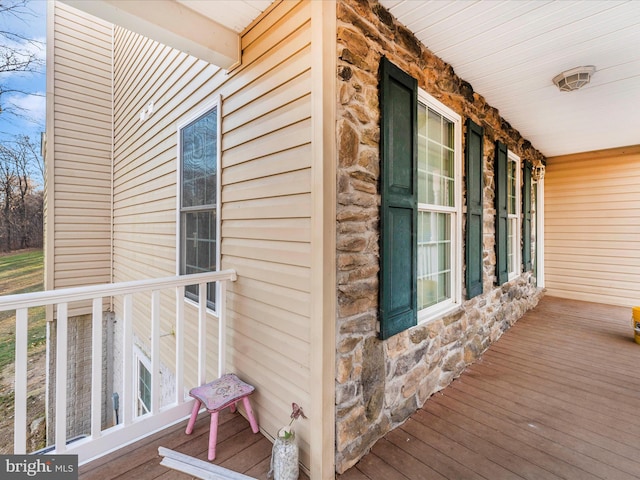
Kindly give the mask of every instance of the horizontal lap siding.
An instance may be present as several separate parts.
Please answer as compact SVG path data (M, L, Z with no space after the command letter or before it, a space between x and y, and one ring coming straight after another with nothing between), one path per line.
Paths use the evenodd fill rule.
M53 241L53 284L46 288L61 288L110 282L111 220L111 198L112 111L111 96L112 84L111 25L84 14L62 3L56 3L54 20L55 54L53 61L53 124L54 129L53 148L53 175L54 236ZM70 309L70 315L89 313L89 309L76 305Z
M545 179L545 281L549 294L556 296L623 306L639 305L640 299L640 184L640 147L604 151L549 159Z
M229 287L228 367L258 387L253 402L262 428L272 435L288 421L291 402L310 405L309 361L311 201L311 163L310 2L282 2L243 36L243 65L230 73L117 27L115 39L114 280L119 281L176 274L177 126L218 95L222 97L221 247L222 268L235 268L239 279ZM186 346L187 384L193 384L196 358L196 333L190 326ZM170 291L162 298L162 333L171 332L175 305ZM142 301L133 308L141 319L134 330L141 339L149 337L149 307ZM216 320L210 319L208 334L211 347L208 372L215 373ZM308 466L308 431L304 421L298 423L303 459ZM170 335L162 338L164 363L171 364L174 338ZM138 119L141 110L152 100L156 110L145 123ZM196 310L187 304L187 318L192 326Z
M201 105L203 91L211 93L224 78L223 72L216 67L116 26L114 42L114 194L114 277L117 282L175 275L177 271L176 261L177 227L176 223L177 193L177 124ZM175 337L171 334L175 329L175 294L173 290L164 290L161 297L161 363L175 372ZM196 384L197 336L195 309L188 303L186 309L188 320L185 333L186 341L185 359L187 363L185 385ZM151 312L149 298L135 297L134 302L134 331L143 350L149 350ZM154 102L154 113L145 121L140 121L140 113L150 102ZM215 345L215 329L212 325L208 332L209 345ZM212 376L216 370L216 365L210 362L207 373ZM122 306L118 298L115 306L117 314L122 312ZM210 359L215 356L215 350L211 350ZM162 394L167 399L169 391Z
M291 402L297 402L305 408L310 406L309 352L310 348L311 258L311 150L310 2L283 2L243 36L243 66L223 89L222 192L222 267L236 269L239 278L229 289L230 324L233 334L232 365L258 387L253 401L259 412L261 427L271 435L288 422ZM308 422L300 421L296 423L301 449L301 461L309 466L309 441Z

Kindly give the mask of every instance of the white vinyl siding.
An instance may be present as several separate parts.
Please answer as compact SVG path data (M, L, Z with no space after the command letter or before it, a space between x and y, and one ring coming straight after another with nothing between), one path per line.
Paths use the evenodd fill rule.
M53 94L48 126L46 203L47 207L47 271L45 288L52 289L110 282L111 227L112 81L112 26L56 1L53 11L53 34L56 47L54 56L48 60L48 91ZM73 316L91 311L81 305L71 305L68 313Z
M640 297L640 192L640 146L548 158L544 180L545 200L544 230L545 234L545 284L548 295L629 307L638 305Z
M261 426L273 436L290 414L290 405L293 400L302 405L310 405L309 353L310 349L311 259L311 84L309 77L311 66L311 4L306 2L282 2L242 37L243 65L229 84L222 89L222 245L222 268L235 268L238 274L238 281L231 285L228 305L233 334L233 363L238 371L242 371L257 388L254 401L260 415ZM302 464L309 466L309 422L298 422Z
M174 275L178 269L176 196L177 188L177 127L219 95L221 130L221 269L235 268L239 280L229 285L228 304L227 368L257 387L251 401L259 416L261 428L273 436L289 416L291 401L310 406L310 380L309 376L311 276L311 93L310 2L283 2L274 7L242 37L243 65L230 73L118 27L115 31L114 281ZM197 336L190 323L186 328L186 387L195 386ZM149 338L149 305L134 300L135 334L139 339ZM168 293L161 298L161 333L172 331L175 299ZM208 330L208 378L215 376L217 333L213 315ZM309 465L308 421L297 424L303 464ZM162 336L162 365L171 365L174 357L173 336ZM140 112L153 101L155 111L144 121L140 121ZM195 311L188 303L184 314L195 319Z
M220 69L116 26L114 41L114 126L115 134L114 157L114 281L123 281L175 275L178 270L176 258L177 234L177 125L182 115L196 108L203 95L202 86L223 75ZM186 386L194 386L196 379L197 332L193 322L186 322ZM135 334L138 339L148 339L150 335L150 308L148 300L134 298ZM171 332L174 328L175 296L170 292L163 292L161 299L161 332ZM166 336L161 339L162 366L171 369L175 358L175 344L173 336ZM150 103L154 102L154 110L143 122L139 115ZM214 328L208 328L209 345L215 345ZM216 370L215 362L210 362L208 369L210 378ZM215 359L215 349L210 349L209 360ZM115 304L116 313L121 313L121 305ZM162 398L169 398L168 393L163 391Z

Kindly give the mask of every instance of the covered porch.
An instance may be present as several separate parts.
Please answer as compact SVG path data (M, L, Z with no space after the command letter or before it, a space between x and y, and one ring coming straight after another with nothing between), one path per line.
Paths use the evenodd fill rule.
M640 478L640 460L636 454L640 441L640 372L636 364L640 358L640 345L634 344L630 309L545 296L536 308L527 313L449 387L434 396L404 424L381 439L367 456L338 478L342 480L375 479L473 479L478 478L507 479L604 478L627 479ZM188 478L159 465L158 446L164 446L202 459L206 458L206 419L201 418L192 437L184 435L184 425L178 425L127 448L126 453L117 452L80 467L82 479L141 478ZM227 415L221 428L219 454L215 463L260 479L267 478L271 443L263 437L251 434L247 422L238 416Z

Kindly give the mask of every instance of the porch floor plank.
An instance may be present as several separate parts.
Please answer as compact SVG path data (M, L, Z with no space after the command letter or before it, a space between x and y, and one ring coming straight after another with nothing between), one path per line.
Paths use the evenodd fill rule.
M436 394L406 422L376 443L370 452L348 471L338 476L338 480L494 479L499 480L616 479L640 479L640 457L636 454L640 441L640 347L632 341L631 309L546 297L497 341L485 354L446 389ZM161 466L157 448L163 446L205 460L207 453L209 415L200 415L192 435L184 435L186 421L81 467L80 479L186 480L192 477ZM216 464L259 479L266 479L270 461L271 444L264 436L251 433L247 420L225 411L220 417Z
M525 315L456 380L449 387L431 397L422 408L401 426L388 434L372 448L371 452L347 472L338 476L338 480L375 480L384 478L511 479L640 479L640 458L637 454L640 436L640 345L634 344L630 309L550 297L544 297L536 308ZM440 477L415 470L418 463L428 464ZM395 477L382 474L380 462L388 464L399 475Z
M133 444L80 467L79 478L85 480L103 480L124 479L145 480L159 479L166 480L191 480L193 476L159 465L162 458L158 454L158 447L162 446L207 461L209 426L209 415L205 413L199 416L192 435L185 435L186 420ZM219 415L218 441L215 464L262 480L266 480L270 465L272 443L261 434L254 434L251 430L248 422L237 413L233 414L226 410ZM308 480L308 476L301 471L300 480Z

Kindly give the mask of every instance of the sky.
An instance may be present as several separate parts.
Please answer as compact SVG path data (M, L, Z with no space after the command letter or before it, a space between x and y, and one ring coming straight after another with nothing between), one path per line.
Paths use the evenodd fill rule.
M23 118L19 118L0 111L0 142L11 141L17 134L27 134L39 145L40 139L40 132L44 131L46 104L45 98L46 88L46 77L44 63L46 52L45 46L46 34L46 18L47 0L29 0L28 4L31 14L21 16L22 18L0 15L0 30L19 34L39 42L39 46L24 43L9 45L19 49L26 49L38 52L38 56L44 61L39 73L8 72L0 73L0 84L4 89L12 87L35 95L25 95L13 93L7 93L0 96L0 108L7 109L10 104L24 108ZM4 46L8 45L7 40L0 36L0 42Z

